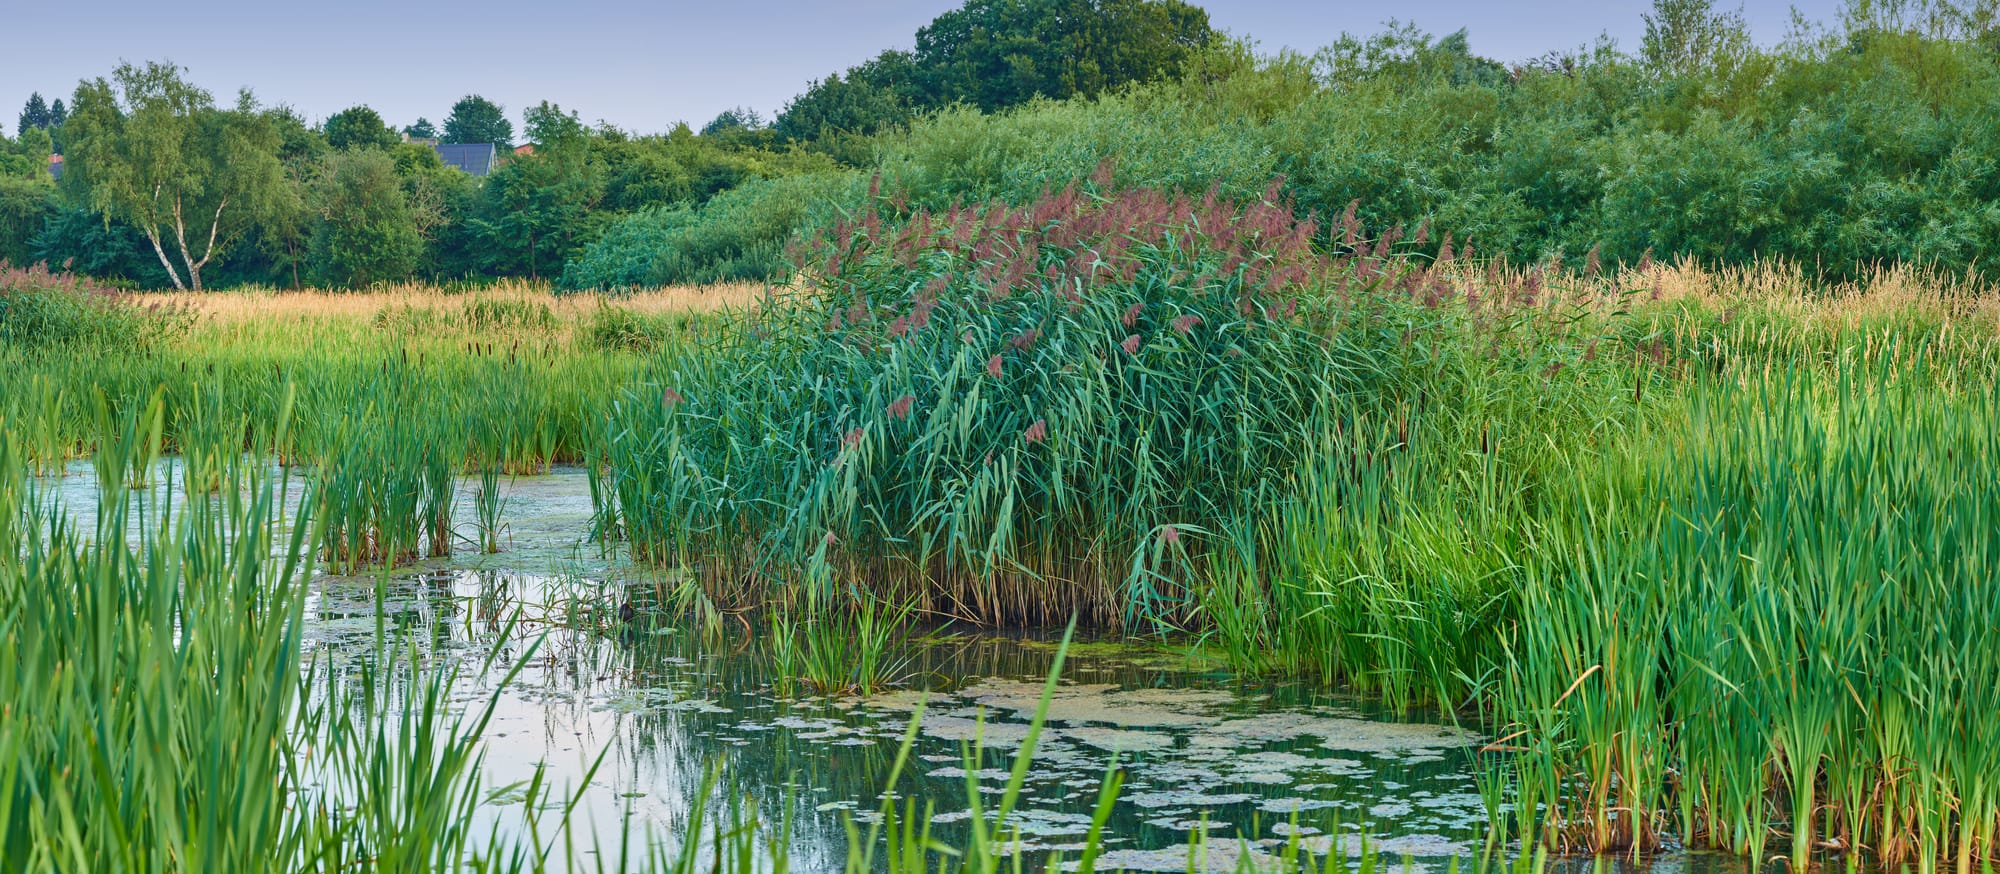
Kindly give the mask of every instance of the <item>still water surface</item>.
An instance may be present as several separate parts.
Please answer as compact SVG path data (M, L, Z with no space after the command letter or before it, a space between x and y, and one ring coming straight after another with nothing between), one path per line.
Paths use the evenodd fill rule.
M1003 788L1056 653L1051 638L946 627L926 630L897 648L896 688L868 697L780 694L761 636L733 617L709 635L675 623L621 627L608 634L571 633L537 621L578 598L597 600L647 574L588 541L592 509L582 470L507 481L502 552L486 556L471 548L379 577L320 577L307 604L308 642L330 666L372 650L379 602L389 611L382 620L426 666L460 665L465 671L454 700L467 708L495 707L485 743L488 785L505 787L545 766L558 787L583 788L583 815L608 848L627 835L681 836L700 800L711 818L752 817L789 846L793 871L837 870L847 855L846 822L875 822L885 789L930 811L939 838L956 839L976 791L989 811ZM1316 685L1239 676L1186 650L1156 643L1085 639L1070 650L1012 825L1031 860L1080 845L1107 769L1121 768L1126 780L1107 828L1105 868L1184 871L1196 836L1211 848L1204 869L1232 870L1240 853L1269 853L1294 833L1321 849L1339 834L1343 851L1358 850L1360 833L1391 856L1431 862L1477 854L1487 818L1473 777L1478 734L1436 716L1396 719L1359 699ZM98 497L87 464L43 485L73 515L88 520ZM886 784L902 739L915 726L911 759L894 788ZM514 684L493 694L502 670L520 667ZM170 495L164 487L133 499L158 506ZM493 803L499 816L520 794L499 793ZM503 658L483 674L477 667L497 646ZM473 519L468 483L459 520Z

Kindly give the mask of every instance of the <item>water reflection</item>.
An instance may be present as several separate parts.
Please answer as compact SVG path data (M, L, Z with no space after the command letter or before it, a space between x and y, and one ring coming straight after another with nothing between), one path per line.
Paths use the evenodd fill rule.
M1000 793L1056 652L1047 637L934 630L908 641L899 656L904 684L872 698L778 694L761 637L733 626L718 637L636 624L605 634L577 633L507 618L542 615L579 596L600 598L607 582L490 567L424 569L387 580L322 579L312 603L317 639L329 648L370 646L380 597L384 625L433 654L481 654L503 633L524 653L533 637L541 644L501 702L487 742L494 781L525 779L544 761L560 776L579 776L600 753L605 758L586 794L590 815L613 838L627 812L660 834L680 834L698 797L713 805L741 803L764 823L788 823L793 862L803 871L836 864L846 856L843 816L872 822L885 788L930 809L940 837L950 842L964 830L968 773L987 798ZM1027 853L1076 849L1086 831L1101 778L1114 763L1126 771L1127 784L1107 831L1124 864L1145 865L1144 851L1176 850L1175 870L1184 869L1190 834L1269 850L1296 830L1311 845L1334 833L1369 833L1394 852L1427 858L1470 853L1484 833L1484 812L1470 774L1471 733L1440 724L1392 722L1360 702L1300 683L1250 682L1168 649L1108 641L1074 645L1013 824ZM893 788L886 784L899 744L922 704L911 765ZM486 692L494 678L484 675L466 690ZM984 751L967 761L975 737Z
M903 683L873 698L778 694L760 634L731 622L721 634L699 634L690 623L610 623L607 634L562 630L552 620L580 604L617 604L616 592L651 579L624 559L585 542L591 519L588 485L581 470L508 482L503 550L435 558L390 574L319 578L308 600L308 641L331 683L363 660L379 660L378 630L396 644L386 655L434 670L455 665L467 672L454 697L457 707L496 707L485 743L488 786L528 780L545 764L558 786L583 783L583 818L607 848L639 834L678 840L703 801L714 818L753 818L788 848L793 871L838 869L847 856L845 818L871 823L885 791L930 811L938 836L949 843L964 833L969 786L987 800L1000 793L1055 654L1049 637L942 628L911 638L896 655ZM1474 735L1433 714L1412 723L1394 721L1363 702L1307 683L1249 679L1172 649L1088 639L1072 648L1013 826L1036 869L1049 851L1077 848L1107 768L1123 768L1127 783L1107 829L1105 867L1186 871L1188 842L1200 834L1213 849L1207 868L1231 870L1239 853L1265 854L1292 836L1325 850L1337 834L1352 853L1362 832L1389 855L1433 860L1476 853L1485 835L1485 812L1472 777ZM91 519L98 496L86 465L71 476L38 480L42 493L80 521ZM1728 857L1680 855L1652 861L1648 870L1701 872L1744 867ZM169 460L156 488L129 494L157 516L179 501ZM887 776L921 703L912 761L892 787ZM1627 863L1577 862L1564 869L1631 868ZM461 490L461 519L472 519L470 483ZM519 792L499 793L495 810L522 803ZM500 679L518 666L515 684L493 697ZM299 477L284 496L296 507ZM976 736L985 750L967 759Z

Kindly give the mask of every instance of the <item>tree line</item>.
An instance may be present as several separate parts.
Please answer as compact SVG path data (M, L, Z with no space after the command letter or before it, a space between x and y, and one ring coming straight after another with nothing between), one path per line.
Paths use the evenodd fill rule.
M2000 43L1993 0L1853 0L1834 22L1800 22L1780 45L1754 45L1742 17L1705 0L1657 0L1632 51L1607 43L1507 63L1475 54L1465 31L1437 36L1400 24L1310 53L1263 54L1214 30L1201 8L1176 0L970 0L916 32L912 50L891 50L813 82L770 119L747 107L654 135L624 131L543 101L517 116L532 154L510 156L517 129L503 107L471 95L436 124L421 118L398 130L363 104L311 125L287 107L264 105L247 91L220 102L171 64L130 64L79 85L65 102L30 97L13 138L0 137L0 259L39 261L138 286L323 285L529 277L576 289L780 277L787 269L786 246L876 193L911 211L989 198L1021 202L1107 167L1124 182L1250 200L1280 179L1279 196L1321 219L1323 247L1341 246L1341 216L1439 248L1445 230L1489 255L1580 264L1688 256L1723 264L1777 257L1835 274L1895 261L1958 271L1989 269L2000 241ZM443 165L424 138L495 144L508 159L480 180ZM46 156L61 150L62 180L51 180Z
M908 122L925 109L971 98L985 105L1090 93L1163 74L1212 37L1203 13L1175 0L974 0L924 29L917 52L900 62L907 73L888 115L824 117L826 83L817 83L772 122L744 107L726 111L697 130L684 124L654 135L584 121L550 102L522 112L520 132L534 152L512 157L516 128L502 107L474 94L457 103L439 126L422 117L398 130L364 104L311 124L287 107L261 104L248 90L224 101L190 83L186 70L167 63L130 64L79 85L66 104L31 96L12 140L0 138L0 257L18 263L39 261L138 286L201 288L248 283L350 287L409 279L436 281L560 277L572 255L622 217L698 208L746 182L839 172L844 158L866 152L849 139ZM505 160L481 180L442 165L432 148L405 139L494 144ZM1010 91L996 92L983 78L997 64L1012 64ZM48 179L49 153L62 154L62 179Z

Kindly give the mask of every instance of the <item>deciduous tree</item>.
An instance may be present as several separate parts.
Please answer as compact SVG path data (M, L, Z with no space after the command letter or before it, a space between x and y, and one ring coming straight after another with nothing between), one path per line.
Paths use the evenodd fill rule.
M1123 84L1175 76L1192 53L1208 44L1215 34L1204 10L1180 0L970 0L962 8L944 13L917 32L914 62L928 81L932 98L940 103L963 100L988 110L1018 105L1038 96L1054 99L1094 95Z
M383 149L364 149L331 154L325 159L312 190L312 203L317 216L311 247L315 281L325 285L351 287L410 278L423 252L423 237L407 198L392 155Z
M445 122L443 142L459 144L493 143L501 152L511 150L513 129L501 106L478 95L468 95L455 103Z
M539 144L534 154L511 160L489 178L485 188L489 211L481 227L499 257L515 261L532 278L559 272L565 260L596 227L592 213L605 194L605 176L601 163L594 159L589 131L573 113L565 113L556 105L544 102L523 114L527 133Z
M108 81L101 77L78 85L71 118L66 122L66 183L86 192L90 207L107 221L119 217L142 231L175 287L201 289L201 271L265 215L283 178L277 127L246 89L232 108L218 109L209 93L187 81L181 67L152 61L142 66L122 64ZM170 246L181 259L178 268L168 254Z
M1747 24L1741 12L1717 9L1714 0L1655 0L1653 11L1644 15L1645 29L1641 54L1648 67L1663 75L1685 76L1695 72L1734 67L1752 46Z
M329 145L336 149L345 149L363 147L377 147L386 148L400 143L400 137L386 124L375 110L365 105L358 105L331 115L322 126Z

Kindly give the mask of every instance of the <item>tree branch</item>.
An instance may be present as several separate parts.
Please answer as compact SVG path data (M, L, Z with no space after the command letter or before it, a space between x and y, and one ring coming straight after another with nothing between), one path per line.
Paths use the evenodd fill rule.
M161 263L167 272L176 290L187 290L181 278L173 266L161 242L156 224L149 229L146 235Z
M217 236L219 229L220 219L229 198L225 197L219 201L211 226L208 242L201 260L193 266L196 270L207 263L215 250Z

